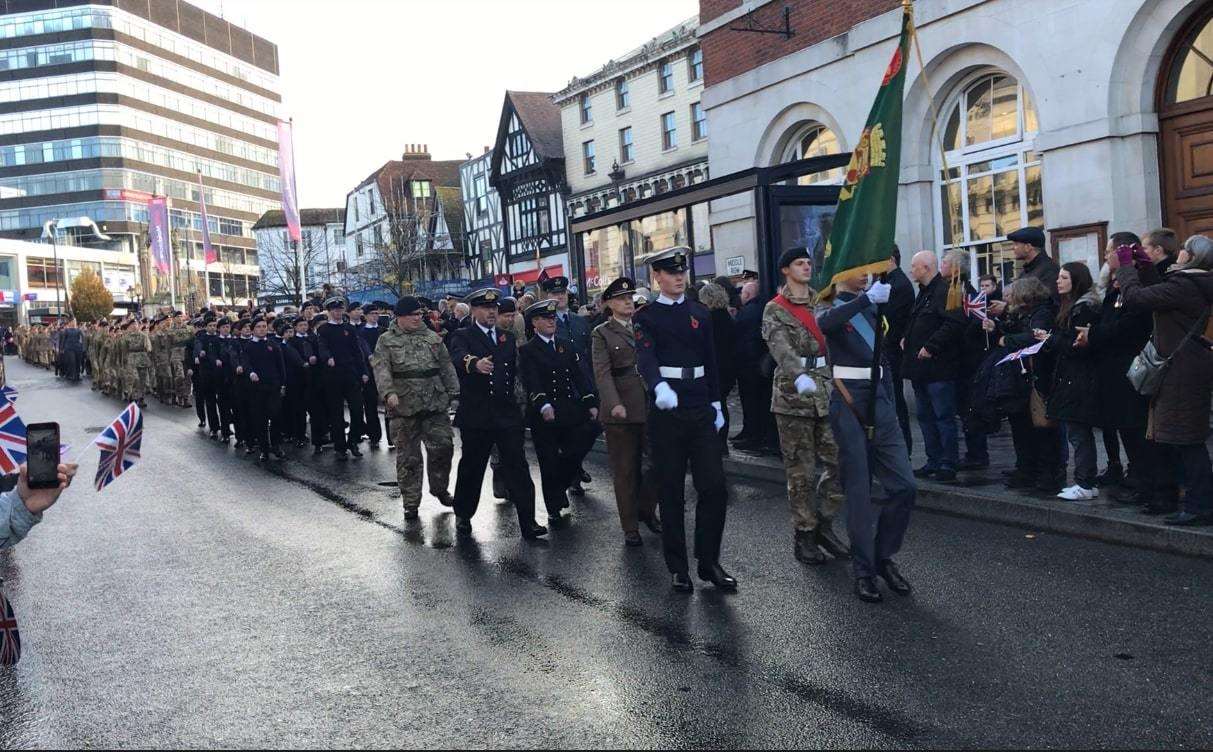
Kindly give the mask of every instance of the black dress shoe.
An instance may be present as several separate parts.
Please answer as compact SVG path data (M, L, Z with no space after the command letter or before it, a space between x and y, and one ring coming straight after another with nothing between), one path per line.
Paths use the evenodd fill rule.
M348 456L347 452L343 451L338 451L335 455L336 461L344 462L348 460Z
M521 530L521 534L524 539L533 540L544 536L548 534L548 528L533 522L531 525L523 527Z
M313 449L313 456L320 456L323 452L323 446L315 446Z
M689 593L693 592L694 588L693 582L687 573L674 573L672 576L672 587L676 592Z
M208 437L213 441L220 441L219 431L212 431Z
M714 564L709 567L700 567L698 570L698 575L701 580L711 583L719 589L729 591L736 591L738 584L736 579L731 576L718 564Z
M1174 513L1178 510L1178 500L1160 500L1155 498L1148 503L1142 513L1149 516L1157 516L1166 515Z
M980 460L966 459L957 464L957 470L962 471L974 471L988 468L990 464L988 460Z
M433 494L437 499L441 505L448 507L453 507L454 503L453 498L449 491L443 489L438 492Z
M583 468L579 472L579 479L582 484L591 484L592 480L591 476Z
M576 483L567 489L567 493L571 496L580 497L585 497L585 491L582 487L580 483Z
M638 531L626 531L624 537L625 545L629 547L638 547L644 544Z
M914 478L925 479L933 477L936 473L936 469L928 466L924 466L913 471Z
M405 521L415 521L419 519L419 511L415 509L405 509L403 515Z
M655 514L640 518L640 522L644 524L654 535L662 535L663 529L660 520Z
M938 481L943 482L952 482L956 480L957 476L957 472L949 468L944 468L934 472L933 478Z
M901 596L909 595L912 591L912 587L899 571L895 563L891 560L887 560L878 566L878 574L886 583L891 590Z
M877 603L882 602L883 598L875 582L875 578L869 577L861 577L856 579L854 589L855 595L861 600L868 603Z
M826 555L818 546L814 540L814 534L810 531L799 531L795 532L793 548L794 558L802 563L810 565L820 565L826 563L827 559Z
M548 510L548 524L552 529L562 528L567 524L568 518L564 517L560 510L554 511Z
M285 460L285 455L280 448L274 448L276 449L271 449L270 453L273 458L279 461Z
M470 518L458 517L457 515L455 528L457 533L462 534L470 534L472 531L472 524Z
M1005 484L1006 488L1012 490L1019 490L1028 489L1034 487L1035 482L1028 474L1020 474L1013 472L1008 478Z
M1200 527L1213 525L1213 514L1195 514L1185 511L1181 511L1165 517L1164 522L1167 526L1184 527Z
M351 446L349 450L351 456L355 458L360 458L364 455L360 452L356 446Z
M847 545L842 542L836 535L829 523L824 523L815 531L815 543L831 555L837 558L850 558L850 551Z
M257 450L250 444L245 446L245 454L248 455L252 454Z

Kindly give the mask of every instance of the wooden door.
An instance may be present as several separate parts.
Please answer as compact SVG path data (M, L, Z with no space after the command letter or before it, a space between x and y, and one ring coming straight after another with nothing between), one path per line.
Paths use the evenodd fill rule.
M1163 113L1161 121L1161 140L1163 163L1163 190L1165 223L1182 239L1198 233L1213 236L1213 102L1200 100L1179 106L1170 112Z

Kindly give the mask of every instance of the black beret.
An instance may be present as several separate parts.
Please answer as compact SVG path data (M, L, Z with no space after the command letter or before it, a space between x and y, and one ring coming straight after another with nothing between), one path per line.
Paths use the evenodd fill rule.
M347 311L350 312L363 309L363 304L355 302L347 306Z
M779 260L778 265L779 270L789 267L795 261L799 259L806 259L812 262L811 255L806 247L793 247L784 251Z
M476 291L467 296L464 301L470 306L498 306L502 297L501 293L495 288L486 288Z
M513 313L517 311L517 299L507 296L502 298L499 305L499 313Z
M618 297L631 296L635 291L636 287L634 281L627 277L620 277L611 282L607 287L603 293L603 300L609 300Z
M569 284L568 278L563 276L556 276L545 279L541 284L541 289L546 292L563 292L568 290Z
M687 271L687 259L690 249L684 246L676 246L659 253L648 260L648 264L652 269L670 272L679 273Z
M232 323L230 319L224 317L215 320L217 327L227 326L231 326Z
M235 326L238 331L247 328L251 327L252 323L250 319L242 318L237 321Z
M537 317L546 316L556 317L557 311L557 303L553 300L545 300L533 304L528 307L525 312L525 318L529 321Z
M326 322L328 319L325 314L315 314L311 320L311 324L315 325Z
M377 309L383 311L393 310L393 305L385 301L381 300L373 301L372 306Z
M1040 249L1044 248L1046 239L1044 232L1039 228L1030 226L1019 229L1008 234L1007 239L1012 242L1018 242L1027 244Z
M395 316L402 316L415 314L423 310L423 305L416 297L410 296L405 296L398 299L393 309Z
M430 299L426 297L418 297L417 299L426 310L434 310L435 308L434 302Z
M293 326L297 326L300 324L310 325L310 321L308 318L301 316L294 318L291 322Z

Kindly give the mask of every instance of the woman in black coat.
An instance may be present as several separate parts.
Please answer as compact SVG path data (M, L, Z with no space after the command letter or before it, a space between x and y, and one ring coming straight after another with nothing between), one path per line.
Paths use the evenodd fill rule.
M1015 469L1006 484L1009 489L1035 489L1056 494L1064 484L1065 469L1059 427L1041 428L1034 426L1026 398L1020 408L1008 414L1016 456ZM996 325L992 320L985 325L1000 346L1016 351L1037 343L1035 332L1051 330L1058 310L1052 299L1051 293L1039 279L1024 276L1015 281L1007 291L1008 312ZM1046 396L1052 381L1054 355L1048 353L1040 353L1030 357L1026 366L1030 371L1036 389Z
M1081 345L1091 327L1099 318L1102 303L1088 267L1082 261L1063 264L1057 283L1062 303L1051 334L1037 333L1037 338L1045 341L1045 350L1056 356L1052 388L1048 397L1047 416L1053 420L1063 422L1074 454L1074 484L1058 493L1059 498L1070 501L1086 501L1098 497L1095 480L1098 471L1094 427L1102 422L1096 359L1090 348Z

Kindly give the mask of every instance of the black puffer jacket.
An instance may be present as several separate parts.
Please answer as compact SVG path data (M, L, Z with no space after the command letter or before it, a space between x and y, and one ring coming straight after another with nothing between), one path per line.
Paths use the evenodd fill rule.
M1058 310L1056 304L1050 300L1038 304L1029 310L1010 311L997 327L996 334L1010 353L1036 344L1033 329L1052 330ZM1027 359L1035 385L1042 395L1047 396L1052 383L1055 355L1043 351Z
M913 307L906 333L902 367L902 375L904 379L928 383L956 380L960 375L961 342L963 335L963 313L959 311L947 311L946 307L949 283L939 274L929 284L922 286ZM924 348L931 354L931 358L919 358L918 353Z
M1091 327L1098 321L1102 302L1095 291L1091 291L1078 300L1071 308L1064 324L1055 327L1044 348L1055 357L1054 376L1047 407L1048 416L1056 420L1092 425L1101 425L1097 358L1090 347L1074 348L1078 327Z

